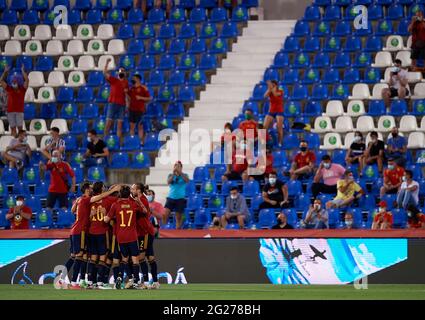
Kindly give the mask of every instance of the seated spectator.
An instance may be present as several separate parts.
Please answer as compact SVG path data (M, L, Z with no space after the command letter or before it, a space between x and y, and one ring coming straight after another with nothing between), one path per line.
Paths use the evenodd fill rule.
M216 217L213 218L211 226L210 225L209 230L221 230L220 218L216 216Z
M408 223L408 228L413 229L420 229L418 228L424 229L425 227L425 215L422 213L420 211L416 206L410 205L407 207Z
M24 130L19 130L17 138L13 138L10 142L3 154L3 158L6 163L9 163L9 168L14 168L21 169L28 161L31 156L31 151L30 147L27 142L26 131Z
M383 141L378 139L378 133L374 131L370 133L371 140L368 145L364 155L364 163L363 168L367 165L377 164L379 173L382 174L383 167L383 163L385 158L384 150L385 152L385 145Z
M325 155L322 157L322 161L317 171L313 181L312 188L312 194L315 199L319 193L332 194L337 194L337 181L341 179L345 172L345 168L338 164L332 163L329 155ZM319 181L323 180L323 182Z
M263 202L260 204L259 209L278 208L287 207L289 203L288 200L288 189L286 185L285 185L279 180L277 178L276 172L273 171L269 174L268 181L265 185L262 192Z
M308 229L327 229L329 228L328 223L328 213L322 206L321 200L317 199L315 199L313 205L310 205L309 209L305 218L301 223L301 225Z
M285 214L286 213L281 212L277 217L278 223L271 228L274 229L295 229L291 225L287 223L287 218Z
M225 213L221 217L221 222L222 228L225 228L231 218L236 218L239 225L240 229L245 229L245 223L249 215L249 211L247 206L245 197L239 193L237 187L232 187L230 191L230 195L226 199L226 209Z
M93 129L88 132L87 139L88 141L86 153L83 155L84 161L84 165L88 167L107 164L107 159L109 156L109 151L107 146L105 142L97 136L97 131Z
M246 109L244 115L246 120L242 121L239 125L239 129L242 131L243 135L242 139L256 138L258 134L258 122L254 120L254 115L252 110L250 109Z
M342 208L351 205L355 199L360 199L364 192L360 186L354 180L353 174L350 170L346 170L344 174L344 179L338 180L337 185L337 196L333 200L328 202L326 205L328 209L333 208Z
M254 179L258 181L264 181L266 177L268 177L270 173L274 172L275 171L273 167L273 157L272 150L268 148L267 147L265 156L264 157L264 152L265 151L261 150L261 154L258 157L257 164L256 168L260 174L250 175L249 177L250 179Z
M413 180L413 174L411 170L406 170L403 177L403 181L400 187L399 191L397 195L397 203L399 208L405 209L410 205L418 206L419 200L419 183Z
M398 190L401 185L403 176L404 176L405 171L402 167L398 166L394 160L389 158L388 163L388 167L384 172L384 179L383 183L384 183L380 190L380 195L381 199L385 194L395 194L399 191Z
M379 212L375 214L373 221L372 228L372 230L380 230L391 229L392 227L393 221L393 217L391 212L387 210L387 203L384 201L380 201L379 206Z
M348 167L348 165L358 164L358 170L360 177L362 174L364 162L364 156L366 148L365 142L364 142L362 133L358 131L355 134L354 139L349 148L347 151L345 160Z
M62 157L62 159L64 159L65 151L65 142L60 136L60 132L59 128L55 127L51 128L50 133L51 137L50 138L46 140L46 143L44 147L42 147L41 152L48 160L50 160L54 151L59 151Z
M29 229L29 223L31 219L32 215L32 209L25 205L24 200L24 196L21 196L21 195L16 197L16 204L14 207L10 208L8 212L5 217L6 217L6 219L10 221L11 225L11 229Z
M249 165L252 164L253 158L253 154L251 150L247 149L247 144L245 140L244 140L237 144L237 148L232 152L232 159L231 164L227 164L227 170L222 177L222 181L232 180L230 181L239 180L247 181L248 178L247 171Z
M292 180L308 178L314 173L314 169L316 160L316 156L314 152L308 149L308 143L304 140L300 142L300 151L296 155L292 163L291 168L289 172Z
M353 227L353 214L350 212L346 212L344 216L345 230L346 228L348 230L353 229L354 225Z
M398 128L393 126L391 134L388 139L387 142L387 157L389 158L393 158L398 165L404 167L406 163L406 160L405 155L407 151L407 141L404 137L399 135Z
M390 75L389 88L382 89L382 97L388 109L391 104L391 98L397 97L401 99L405 99L405 97L409 95L409 91L407 87L408 83L408 71L402 67L402 61L399 59L394 59L394 66L391 71Z
M159 202L155 201L155 193L153 190L149 189L146 192L146 197L149 203L150 211L151 209L151 214L156 218L160 220L162 220L165 210L164 206Z

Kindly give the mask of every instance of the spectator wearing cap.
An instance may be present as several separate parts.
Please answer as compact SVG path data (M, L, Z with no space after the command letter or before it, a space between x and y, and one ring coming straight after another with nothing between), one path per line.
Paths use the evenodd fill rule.
M331 162L330 156L326 154L322 157L322 161L317 171L313 181L312 188L312 194L315 199L319 193L332 194L337 194L337 182L341 179L345 172L345 168L338 164ZM320 181L323 180L323 182Z
M337 181L337 196L333 200L328 202L326 205L328 209L333 208L339 208L346 207L352 204L355 199L360 199L364 194L363 189L354 181L354 177L352 171L346 170L344 174L344 178Z
M17 138L13 138L10 142L8 146L3 154L3 159L9 163L9 168L14 168L21 169L30 158L31 156L31 149L28 144L25 130L20 129Z
M16 196L16 205L10 209L6 215L6 219L10 221L11 225L11 229L29 229L29 223L32 216L32 212L31 208L25 205L25 200L24 196Z
M45 145L42 149L41 152L49 161L52 157L52 155L54 151L59 151L63 160L63 157L65 153L65 146L66 148L65 142L61 137L59 128L55 127L52 127L50 131L50 136L46 141Z
M397 194L400 187L402 183L402 179L404 175L405 170L395 163L394 159L388 159L388 167L384 171L384 178L383 185L380 190L380 195L381 199L385 194Z
M391 212L387 210L387 205L386 201L380 201L379 204L379 212L374 215L372 226L372 230L385 230L390 229L392 228L393 220L393 216Z
M425 214L421 213L419 209L416 206L410 205L407 207L408 223L408 228L413 229L420 229L418 228L424 229L425 227Z
M313 151L308 149L308 144L305 140L301 141L299 146L300 150L296 155L292 163L291 168L289 172L292 180L307 178L311 176L314 172L314 169L316 160L316 156Z
M378 139L378 134L375 130L370 133L371 140L369 143L365 152L364 159L364 167L367 165L377 164L379 173L382 174L383 169L383 165L385 157L385 144L382 140Z
M287 223L287 217L285 213L282 212L278 214L277 220L278 220L277 224L272 227L272 229L293 229L293 226Z
M93 129L88 132L87 141L88 141L87 146L86 152L83 156L84 160L84 165L87 167L106 164L109 156L109 151L107 146L105 142L97 136L97 131Z
M399 189L397 196L397 203L399 208L405 209L410 205L418 206L419 200L419 183L413 179L413 174L411 170L406 170L403 177L403 181Z
M16 137L18 130L23 129L24 113L24 106L25 94L28 87L29 81L28 76L25 70L24 66L22 66L21 71L24 81L22 85L19 83L19 79L17 75L14 75L11 80L11 84L9 86L5 80L4 80L10 69L8 65L4 70L4 71L0 78L0 84L2 88L6 91L7 95L7 117L12 137Z
M404 167L406 162L405 153L406 155L407 149L407 139L400 135L397 127L393 127L390 135L387 141L387 157L390 158L394 159L395 162L400 166Z
M231 218L236 218L240 229L244 229L246 221L249 215L249 211L247 206L245 197L238 192L238 188L235 186L230 189L230 195L226 199L226 209L225 213L221 217L221 225L224 229L228 223Z

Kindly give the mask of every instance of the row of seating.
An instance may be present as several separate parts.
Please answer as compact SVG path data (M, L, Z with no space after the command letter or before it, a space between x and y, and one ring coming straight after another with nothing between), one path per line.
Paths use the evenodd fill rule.
M356 0L355 4L358 5L363 5L368 6L374 4L380 5L387 6L395 4L408 6L413 4L415 3L420 4L424 4L424 0ZM348 6L352 4L352 1L348 0L314 0L313 2L313 6L320 7L325 7L333 5L340 6L344 6L342 7Z
M31 221L30 226L31 229L46 229L55 228L59 229L71 227L75 220L75 215L69 211L60 210L55 214L48 210L43 210L36 211L38 212L33 211L33 221ZM0 210L0 229L6 229L10 227L10 221L5 218L7 211L5 210Z

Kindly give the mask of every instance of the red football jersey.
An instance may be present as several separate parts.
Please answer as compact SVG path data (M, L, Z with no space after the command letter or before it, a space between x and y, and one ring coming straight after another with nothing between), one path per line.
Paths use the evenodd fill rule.
M108 215L111 219L115 219L115 223L114 225L118 243L127 243L139 240L138 239L137 232L137 215L140 210L134 203L134 201L130 199L118 199L112 206L109 211Z
M283 90L277 90L277 93L281 94L278 96L276 96L271 93L269 94L270 102L270 107L269 112L274 113L281 113L284 111L283 108Z
M73 225L71 229L71 235L77 235L87 231L89 225L90 213L90 201L91 197L82 196L75 201L78 201L76 215L76 220Z
M109 211L113 204L117 199L117 197L109 196L101 200L90 205L90 212L95 214L90 218L89 234L93 234L96 235L100 234L104 234L109 231L109 225L104 222L104 217Z
M125 93L128 88L128 83L127 79L121 80L112 76L109 76L107 80L109 82L110 86L110 91L109 100L108 102L124 106L125 108L126 102L126 95Z
M141 195L139 199L142 203L148 210L149 211L145 214L140 215L137 220L137 232L139 237L143 236L147 234L153 235L155 234L155 230L150 220L151 215L149 206L149 202L145 196Z
M141 96L147 98L151 97L149 92L145 86L141 86L135 87L133 86L129 91L130 100L130 104L129 109L132 111L141 112L145 112L145 101L141 100L137 100L136 96Z

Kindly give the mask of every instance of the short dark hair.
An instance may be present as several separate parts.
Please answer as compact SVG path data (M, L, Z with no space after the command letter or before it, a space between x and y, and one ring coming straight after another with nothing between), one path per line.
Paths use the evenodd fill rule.
M276 80L271 80L271 83L277 86L279 85L278 81Z
M326 154L322 156L322 161L332 160L331 159L331 157L327 154Z
M399 59L395 59L394 62L396 64L402 64L402 61Z
M83 194L87 189L91 188L90 187L90 182L86 181L82 182L80 185L80 189Z
M355 131L354 135L355 134L356 136L356 134L363 138L363 134L359 131Z
M272 175L277 175L277 172L275 171L271 171L269 174L269 176Z
M52 127L50 130L57 133L60 133L60 131L58 127Z
M253 113L253 110L250 108L246 108L244 112L249 112Z
M348 169L344 172L344 176L349 176L347 175L352 174L352 171Z
M129 198L131 193L130 188L129 186L125 185L121 187L120 194L120 198Z
M150 189L147 189L146 192L151 192L155 197L155 194L154 190Z
M378 137L378 133L376 131L372 131L370 134L370 136L374 136Z
M93 135L97 135L97 131L94 129L92 129L87 132Z
M224 127L230 127L231 131L233 127L231 123L230 122L226 122L228 123L225 123Z
M21 200L25 200L25 197L22 195L18 195L17 197L16 195L16 200L23 199Z
M232 186L230 189L230 191L236 191L234 190L239 191L238 187L236 186Z
M411 179L413 177L413 173L412 170L405 170L405 174L409 176Z
M141 191L143 193L145 192L146 188L144 184L142 183L135 183L136 189Z
M93 193L96 195L101 194L103 190L104 186L104 183L101 181L96 181L93 185Z
M140 82L142 79L141 75L139 74L135 74L132 76L138 79L139 79Z

